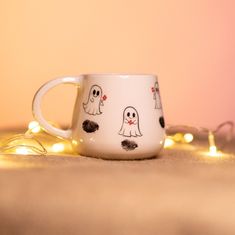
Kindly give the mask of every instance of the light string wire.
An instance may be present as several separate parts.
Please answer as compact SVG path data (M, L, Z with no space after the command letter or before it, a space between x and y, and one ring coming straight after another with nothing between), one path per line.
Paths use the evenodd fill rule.
M13 154L22 154L27 155L31 153L39 155L46 155L50 152L46 148L46 146L35 136L40 132L45 133L44 129L35 121L29 122L28 130L23 134L17 134L10 137L1 142L0 148L0 152L6 154L8 153ZM218 148L221 150L232 140L234 132L234 122L230 121L227 121L220 124L213 130L203 127L198 127L186 125L167 125L166 130L167 135L166 140L169 139L174 142L181 143L191 143L193 140L193 135L188 132L206 133L208 137L209 151L211 155L217 155L217 149L215 141L215 135L220 132L221 129L227 126L230 128L226 133L225 138L226 142ZM52 145L51 152L64 152L66 149L64 144L56 144ZM35 144L27 144L27 141L30 141ZM165 148L170 147L165 145Z
M35 153L41 155L46 155L48 152L42 143L42 142L37 139L32 132L31 129L29 129L23 134L17 134L3 141L0 147L0 151L3 153L6 153L10 151L8 150L16 150L16 154L17 152L17 148L18 150L20 149L22 153L26 153L30 152ZM14 144L14 142L22 142L25 140L29 140L36 143L36 146L34 145L25 144L25 143Z
M64 138L51 135L42 128L37 121L31 121L28 126L27 131L23 134L16 134L0 142L0 154L29 155L47 155L51 153L57 153L75 155L75 153L72 149L72 145L73 141L71 142ZM50 122L53 125L60 128L56 123ZM32 142L29 145L28 142Z
M224 144L219 146L219 150L223 150L228 143L233 139L234 131L234 122L230 121L227 121L220 124L213 130L203 127L198 127L186 125L167 125L166 132L170 134L166 136L172 141L171 143L165 146L167 148L173 145L175 141L176 142L181 143L190 143L193 139L193 135L190 133L191 137L189 141L185 140L184 137L183 133L191 132L204 133L206 133L208 137L209 149L210 154L212 155L216 155L217 153L217 149L215 141L215 138L216 134L220 132L222 128L226 127L227 126L229 127L228 131L225 134L225 142ZM179 130L178 132L175 130Z

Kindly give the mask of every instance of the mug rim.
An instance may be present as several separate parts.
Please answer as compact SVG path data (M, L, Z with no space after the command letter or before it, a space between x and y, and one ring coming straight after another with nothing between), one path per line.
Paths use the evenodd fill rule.
M82 75L86 78L87 77L105 78L109 78L107 77L112 78L156 78L157 80L158 76L154 74L149 74L139 73L141 74L135 73L96 73L92 74L91 72L91 74L87 73L88 74L84 74Z

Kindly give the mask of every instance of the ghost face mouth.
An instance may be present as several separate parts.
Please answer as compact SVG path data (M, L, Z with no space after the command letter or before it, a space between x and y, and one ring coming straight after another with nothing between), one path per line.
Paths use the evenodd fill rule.
M132 112L127 112L125 120L125 122L129 124L130 125L134 124L135 126L137 121L136 116L137 116L135 112L131 113Z
M130 120L126 119L125 118L126 123L130 125L136 125L136 119L128 119Z

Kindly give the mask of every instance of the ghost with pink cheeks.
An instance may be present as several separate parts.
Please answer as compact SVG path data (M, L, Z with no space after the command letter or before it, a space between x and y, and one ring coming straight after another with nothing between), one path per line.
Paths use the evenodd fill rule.
M158 82L156 81L154 85L154 87L152 87L153 97L153 98L155 101L155 109L161 109L162 105L161 104L161 100L160 95Z
M102 96L102 89L101 87L97 85L93 85L90 89L87 102L83 104L84 111L88 114L93 115L98 115L102 114L100 107L104 105L104 103L103 101L107 99L106 95Z
M127 137L138 137L142 136L141 131L140 133L139 122L139 116L137 111L134 107L130 106L126 107L123 113L123 122L121 128L119 132L119 136L120 135Z

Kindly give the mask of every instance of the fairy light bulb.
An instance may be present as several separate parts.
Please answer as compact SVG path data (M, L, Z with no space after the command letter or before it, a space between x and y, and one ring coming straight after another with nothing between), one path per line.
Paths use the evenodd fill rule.
M28 126L28 129L33 133L39 133L41 130L41 128L38 122L36 121L31 121Z
M74 139L72 140L72 144L76 146L77 144L78 146L78 141Z
M186 133L186 135L185 133L183 137L185 142L188 143L192 142L194 138L192 134L190 133Z
M172 139L168 137L165 139L164 146L164 148L168 148L172 147L175 143L176 142Z
M181 133L176 133L173 137L174 141L178 142L182 142L183 136L183 134Z
M19 148L16 148L15 152L17 153L15 154L26 155L30 153L27 147L18 147Z
M217 148L215 144L215 140L214 135L210 130L208 136L209 146L209 150L208 155L212 157L218 157L222 156L221 152L219 152L218 153Z
M211 154L212 156L217 154L217 147L215 146L210 146L209 149L210 156Z
M209 131L208 137L209 145L210 146L215 146L214 133L213 135L212 131Z
M55 152L63 152L65 149L65 147L63 143L55 143L57 144L53 144L52 147L52 151Z

